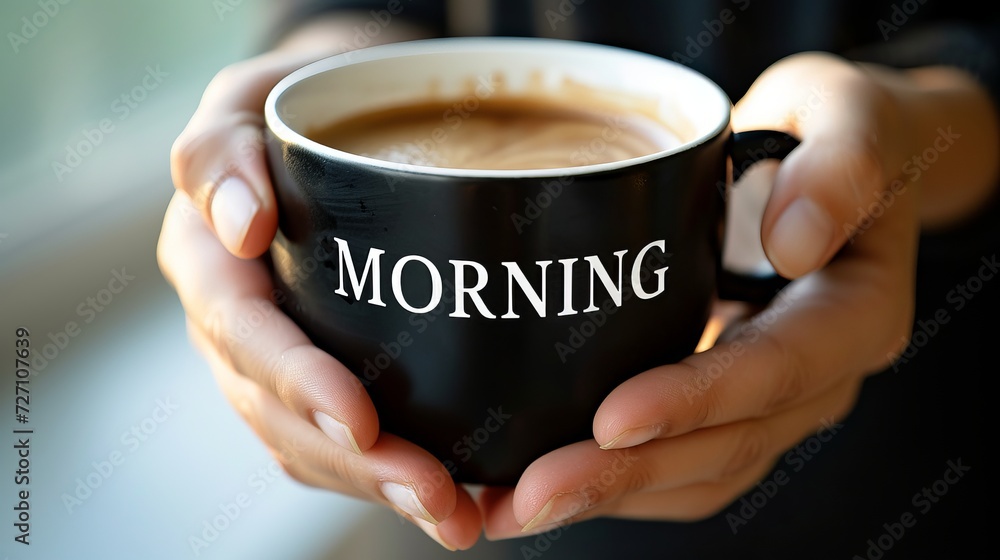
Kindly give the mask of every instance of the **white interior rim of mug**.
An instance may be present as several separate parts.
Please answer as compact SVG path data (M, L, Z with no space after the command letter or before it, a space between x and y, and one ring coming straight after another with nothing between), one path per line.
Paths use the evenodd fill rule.
M724 91L710 79L683 65L657 56L605 45L553 39L469 37L424 40L383 45L352 51L322 59L294 71L279 82L268 95L264 109L266 125L279 139L332 159L395 171L453 177L482 178L549 178L612 171L688 150L716 136L728 127L732 105ZM400 163L355 154L335 149L311 139L291 124L304 114L303 126L321 126L370 108L330 102L331 96L353 97L356 102L367 103L379 96L383 98L378 108L392 103L401 104L427 98L405 89L416 77L427 81L436 79L435 67L468 84L485 69L503 72L506 78L541 71L545 78L560 79L568 77L599 89L653 95L663 101L661 111L680 112L677 116L693 122L694 134L679 145L644 156L603 163L554 168L503 170L452 168ZM353 75L368 72L363 83ZM413 64L412 58L423 58L421 65ZM463 65L475 71L460 73ZM314 116L321 111L328 112L325 118Z

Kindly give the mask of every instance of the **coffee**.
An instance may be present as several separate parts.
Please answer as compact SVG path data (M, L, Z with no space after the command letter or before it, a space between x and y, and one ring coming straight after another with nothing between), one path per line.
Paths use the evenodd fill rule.
M453 101L426 101L363 113L310 132L308 136L321 143L342 151L392 162L446 168L504 170L553 169L621 161L670 149L683 143L671 129L647 116L569 106L571 101L558 102L541 98L528 97L476 100L472 104Z

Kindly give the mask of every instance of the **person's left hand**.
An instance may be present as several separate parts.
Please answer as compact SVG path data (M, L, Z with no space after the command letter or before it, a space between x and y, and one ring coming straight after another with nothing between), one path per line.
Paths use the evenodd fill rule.
M734 129L785 129L803 141L780 165L760 230L764 248L775 270L794 280L769 306L751 318L731 324L713 347L675 364L659 367L634 377L613 390L597 411L593 426L595 439L559 448L529 465L514 489L487 488L480 497L487 537L494 539L514 537L597 516L665 520L694 520L711 516L732 503L770 471L778 457L808 435L821 431L824 440L836 431L836 422L850 412L865 376L884 368L906 344L913 320L915 259L919 227L920 183L901 177L905 162L929 146L917 145L903 104L864 68L829 55L807 54L787 58L768 69L734 110Z

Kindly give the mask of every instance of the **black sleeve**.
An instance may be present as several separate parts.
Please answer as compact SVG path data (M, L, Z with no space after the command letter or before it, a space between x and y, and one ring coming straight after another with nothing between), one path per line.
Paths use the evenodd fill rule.
M400 18L412 23L417 23L429 29L437 36L442 36L445 31L445 0L289 0L273 4L271 19L274 23L270 27L267 41L269 45L274 45L296 28L314 17L328 13L350 11L370 14L371 23L368 33L377 32L376 26L381 29L391 25L391 21ZM365 29L361 27L360 32L365 33Z

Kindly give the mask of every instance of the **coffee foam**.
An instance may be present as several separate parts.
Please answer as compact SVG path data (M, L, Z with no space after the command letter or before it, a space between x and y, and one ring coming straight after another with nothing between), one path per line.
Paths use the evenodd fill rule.
M661 117L664 99L595 88L566 77L554 80L541 71L534 71L516 88L502 73L464 79L457 91L446 92L440 80L429 81L425 94L409 104L364 111L358 115L308 132L309 136L336 149L377 159L421 166L499 170L560 168L614 162L650 154L675 147L692 136L692 127L682 118L666 126Z
M448 92L440 78L430 80L426 89L426 100L446 101L471 97L483 98L484 79L490 82L493 92L485 97L512 98L516 99L527 97L545 100L555 105L565 104L567 100L590 111L642 116L669 129L683 142L692 141L698 134L696 128L685 115L678 103L666 92L662 95L644 95L630 91L591 86L569 76L552 74L539 69L526 73L524 79L515 80L503 72L493 72L460 80L460 87Z
M591 111L590 107L580 110L562 100L559 106L539 97L494 97L482 101L424 102L369 113L337 123L312 135L315 139L336 149L368 157L405 164L467 169L517 170L562 168L622 161L676 147L682 142L667 128L640 115Z

